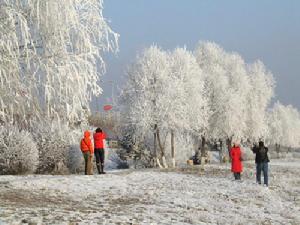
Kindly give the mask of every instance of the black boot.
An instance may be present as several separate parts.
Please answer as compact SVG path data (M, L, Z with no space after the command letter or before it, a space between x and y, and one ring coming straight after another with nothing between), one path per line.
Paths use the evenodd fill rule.
M101 165L100 164L96 164L97 169L99 174L102 174Z
M105 164L101 163L101 172L102 174L106 174L104 171L104 165Z

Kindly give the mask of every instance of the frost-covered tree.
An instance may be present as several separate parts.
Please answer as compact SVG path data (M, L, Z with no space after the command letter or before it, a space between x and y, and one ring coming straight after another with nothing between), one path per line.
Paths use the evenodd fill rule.
M136 62L131 67L128 71L128 80L122 94L122 104L124 107L126 125L131 126L134 131L134 135L138 136L140 139L144 139L151 131L153 133L154 141L154 154L157 159L158 164L160 165L158 153L156 146L156 139L158 139L161 157L165 164L165 150L161 141L160 132L166 125L165 121L163 120L162 115L166 113L167 109L163 108L161 104L163 97L165 85L167 84L166 80L169 74L169 69L168 54L164 52L154 45L144 51L141 55L137 56Z
M103 5L102 0L68 0L64 1L58 0L0 0L0 94L0 106L1 120L5 122L14 120L27 121L33 117L59 117L72 123L82 119L86 110L88 110L91 96L101 94L101 89L98 82L100 76L105 69L102 53L106 51L113 51L117 49L117 43L118 35L111 30L102 15Z
M113 32L102 15L103 7L103 0L0 0L0 124L15 124L18 128L30 131L37 143L39 154L39 171L51 172L60 160L64 165L68 164L68 152L71 144L78 143L79 139L71 143L69 134L70 128L87 118L91 96L101 94L99 83L100 77L105 71L105 66L102 56L105 51L117 51L118 34Z
M209 112L207 95L206 95L204 87L204 76L193 54L182 48L176 48L170 55L171 70L170 72L168 86L166 86L169 95L165 100L165 107L168 109L166 121L171 132L171 147L173 166L175 166L175 161L174 132L176 132L178 136L184 134L199 137L205 132L208 125ZM179 154L183 154L180 151Z
M268 119L269 131L268 141L272 144L290 147L300 147L300 114L298 110L291 105L285 106L280 103L281 102L276 102L272 109L270 110Z
M208 112L207 101L204 91L204 81L202 73L193 54L184 49L179 48L174 50L174 52L165 52L154 46L144 51L142 55L138 57L136 62L129 71L129 76L127 85L123 92L123 105L125 105L125 110L129 123L135 127L136 133L146 136L153 130L154 150L157 142L163 167L167 167L166 152L166 138L171 136L171 149L172 165L175 166L175 135L181 135L182 133L191 134L197 133L199 135L204 132L208 119ZM161 165L158 159L158 164Z
M153 131L153 138L154 153L158 142L160 156L156 157L162 159L162 166L167 167L166 156L171 156L174 166L175 162L175 151L176 135L183 140L189 140L189 145L192 137L201 139L202 146L201 156L206 155L206 149L205 144L207 140L212 143L219 139L223 143L226 138L229 151L232 141L255 141L268 136L267 111L271 100L274 95L274 89L275 83L272 75L260 61L248 65L237 53L227 52L215 43L205 42L199 44L193 54L179 47L172 52L166 52L154 46L147 49L140 55L129 71L128 83L123 92L123 100L125 119L133 134L140 137L141 142L149 144L149 132ZM165 150L171 146L171 155ZM166 138L171 138L170 144L166 143ZM184 153L182 149L177 154Z
M205 42L199 44L195 51L195 55L199 64L205 75L205 85L209 98L209 103L211 114L209 121L209 127L207 133L208 138L213 139L220 139L218 138L227 139L230 144L232 137L239 139L245 136L246 129L247 107L247 98L249 91L249 79L247 75L246 65L242 58L238 54L225 52L221 47L214 43L209 42Z
M247 131L246 136L249 140L253 141L257 141L262 138L268 137L268 125L267 116L268 116L267 112L274 94L275 82L272 73L266 69L262 62L259 61L255 63L248 66L248 72L250 80L250 91L248 95L247 102L246 106L247 106L248 117L247 120Z

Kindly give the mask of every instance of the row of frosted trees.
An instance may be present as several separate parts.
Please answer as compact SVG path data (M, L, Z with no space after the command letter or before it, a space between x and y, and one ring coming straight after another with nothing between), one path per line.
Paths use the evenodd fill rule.
M102 14L103 6L103 0L0 0L0 131L1 135L0 144L0 163L1 171L16 172L22 170L27 170L33 171L36 164L42 171L48 162L53 166L57 161L64 160L68 150L69 142L73 138L68 136L77 127L81 126L87 118L91 96L100 94L102 90L99 84L100 77L105 71L105 66L102 56L104 52L116 51L118 47L118 34L114 33L108 25ZM26 164L24 158L29 156L32 163L29 168L22 168ZM22 139L25 144L21 145Z
M127 133L131 136L130 140L133 144L144 143L141 151L150 151L158 166L167 168L169 163L175 166L175 159L185 159L201 145L201 153L205 155L205 142L210 141L221 140L229 146L234 139L249 144L264 138L269 144L280 144L293 147L298 147L300 143L300 118L299 113L295 108L277 103L271 108L271 102L274 95L275 82L271 72L266 69L262 62L258 61L251 64L246 63L238 53L227 52L215 43L205 42L199 44L193 52L189 51L184 48L177 48L173 51L165 51L155 46L150 47L137 56L136 62L132 64L127 73L128 81L122 93L121 99L123 116L123 124Z

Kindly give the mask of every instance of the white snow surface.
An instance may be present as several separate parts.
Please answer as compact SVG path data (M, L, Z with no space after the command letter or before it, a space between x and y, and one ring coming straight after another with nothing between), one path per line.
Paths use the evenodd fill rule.
M255 166L253 162L245 162L241 182L234 181L230 169L230 164L215 165L206 165L204 171L198 166L164 170L121 170L103 175L86 176L82 175L55 176L45 175L11 176L0 176L0 224L62 224L212 224L300 224L300 159L295 159L290 161L274 160L270 163L270 184L269 188L255 184Z

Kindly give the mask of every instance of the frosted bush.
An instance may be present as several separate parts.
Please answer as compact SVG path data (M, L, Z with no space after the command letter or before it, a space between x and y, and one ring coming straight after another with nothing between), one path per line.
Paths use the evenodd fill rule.
M293 152L292 154L292 158L300 158L300 152Z
M38 147L39 157L39 162L37 172L40 173L64 173L68 172L67 166L68 164L68 158L69 152L71 145L70 146L71 138L70 131L68 126L60 124L60 122L44 122L35 125L34 133L34 137Z
M32 138L31 134L26 131L19 131L16 127L9 125L1 126L0 127L0 174L15 174L34 173L37 167L38 163L38 150L36 145Z
M126 161L122 160L118 154L120 149L115 149L117 150L111 149L106 148L105 151L105 159L106 157L105 164L105 168L106 170L121 169L127 169L128 167L128 163Z
M79 144L82 137L82 132L79 130L74 130L69 133L70 138L70 146L67 157L67 166L70 172L72 173L76 173L83 172L84 170L84 162L82 154L80 148Z
M250 147L242 146L241 145L242 153L242 157L244 161L253 160L255 159L255 155L252 151Z
M80 148L79 144L73 143L75 144L71 144L68 154L67 166L70 172L73 173L79 173L84 171L84 161Z

